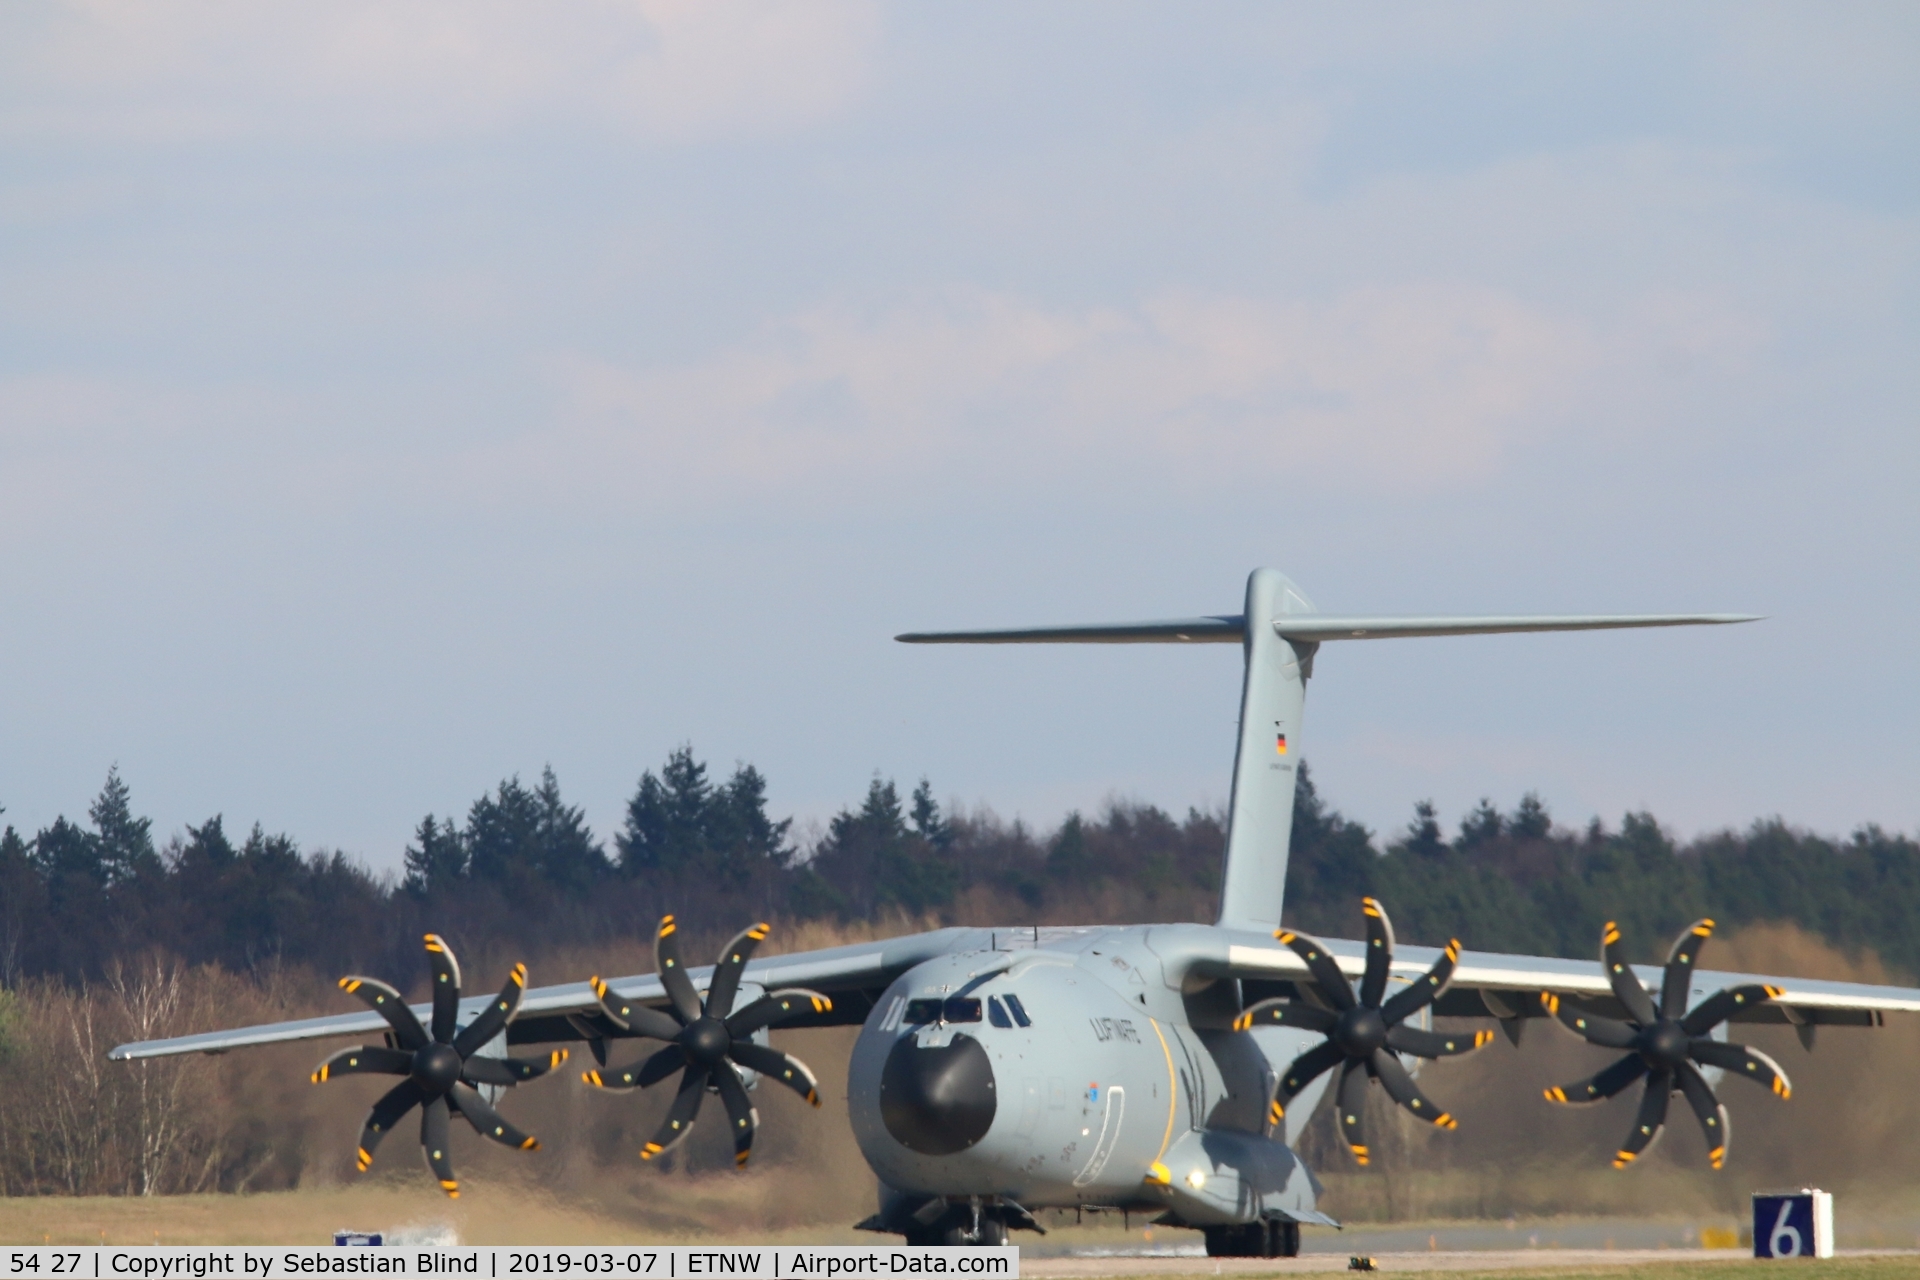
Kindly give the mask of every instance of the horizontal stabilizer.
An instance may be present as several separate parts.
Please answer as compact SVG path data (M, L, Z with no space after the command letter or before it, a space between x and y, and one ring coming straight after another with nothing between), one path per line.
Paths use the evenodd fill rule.
M905 633L895 637L898 642L914 644L954 643L983 644L1022 643L1168 643L1191 642L1240 643L1244 638L1244 617L1238 614L1147 622L1102 624L1038 628Z
M1425 616L1346 616L1294 612L1273 619L1274 633L1290 640L1312 643L1331 640L1366 639L1731 624L1758 620L1758 615L1726 614L1572 615L1455 617ZM1245 639L1244 615L1222 615L1160 621L1012 629L906 633L895 637L899 642L920 644L1105 643L1238 643Z

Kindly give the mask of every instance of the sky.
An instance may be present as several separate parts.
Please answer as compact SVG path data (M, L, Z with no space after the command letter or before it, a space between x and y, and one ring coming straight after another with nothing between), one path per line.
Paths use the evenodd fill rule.
M1318 657L1299 745L1328 801L1389 836L1429 797L1450 825L1484 795L1506 809L1531 789L1569 826L1646 808L1682 837L1775 815L1821 832L1920 828L1920 571L1920 11L1907 4L975 4L347 1L318 6L19 1L0 13L0 802L23 830L82 812L116 765L162 836L218 813L392 868L423 813L460 814L487 787L549 766L605 837L640 775L685 743L721 773L751 761L803 831L861 796L875 772L1042 826L1116 798L1207 808L1227 799L1240 673L1233 647L920 649L892 643L897 631L1235 613L1250 569L1279 567L1330 613L1753 611L1768 620L1739 628L1331 644Z

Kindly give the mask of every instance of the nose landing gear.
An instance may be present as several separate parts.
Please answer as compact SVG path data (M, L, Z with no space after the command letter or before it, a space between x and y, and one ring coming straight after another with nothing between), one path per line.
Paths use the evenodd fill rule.
M986 1246L1004 1246L1008 1241L1008 1227L1004 1218L992 1208L956 1206L932 1226L907 1233L905 1242L909 1245Z

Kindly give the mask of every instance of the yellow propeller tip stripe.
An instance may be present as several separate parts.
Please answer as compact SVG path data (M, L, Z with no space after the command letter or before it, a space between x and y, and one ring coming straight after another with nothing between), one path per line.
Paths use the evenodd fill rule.
M526 1150L536 1150L540 1149L540 1144L535 1137L529 1136L521 1145L521 1149Z
M1291 932L1282 930L1275 933L1276 939L1285 945L1291 945L1295 940L1297 935Z

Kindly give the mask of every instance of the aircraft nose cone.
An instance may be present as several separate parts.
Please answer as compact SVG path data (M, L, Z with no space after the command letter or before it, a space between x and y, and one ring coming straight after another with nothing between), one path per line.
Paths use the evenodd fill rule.
M887 1131L904 1147L919 1154L944 1155L962 1151L978 1142L989 1130L996 1110L996 1090L990 1059L980 1042L964 1034L956 1034L948 1045L922 1048L911 1035L896 1041L884 1065L880 1087L880 1113Z

